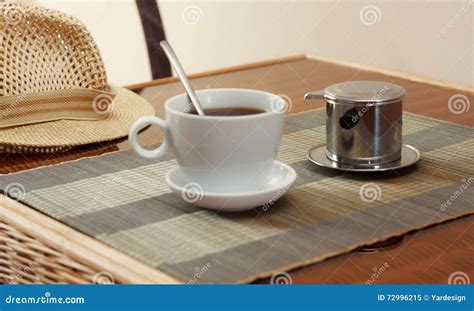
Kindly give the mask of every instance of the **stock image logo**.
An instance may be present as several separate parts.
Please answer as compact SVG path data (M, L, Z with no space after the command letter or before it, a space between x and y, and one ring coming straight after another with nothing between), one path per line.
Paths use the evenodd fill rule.
M207 262L204 266L195 268L195 273L192 278L188 282L188 284L194 284L207 273L212 266L210 262Z
M471 7L473 6L474 2L471 0L466 0L468 1L464 1L464 5L440 28L440 34L442 35L446 35L449 31L449 30L454 28L463 18L465 15L472 11ZM462 1L459 2L462 3Z
M4 17L8 24L15 26L19 24L23 21L24 17L24 13L21 7L17 6L7 6L5 9L4 13Z
M448 101L448 108L450 112L457 115L462 114L469 111L470 107L470 103L469 99L466 95L462 94L455 94L450 97Z
M202 199L203 197L203 190L202 186L197 183L192 182L187 184L183 187L183 189L181 194L183 199L183 200L189 203L194 203Z
M463 178L461 179L461 183L458 189L451 194L449 198L445 201L441 203L440 208L441 212L447 210L449 206L453 204L458 198L460 198L471 185L472 184L474 184L474 177L469 177L471 178Z
M377 6L373 5L368 5L363 7L360 11L360 19L363 24L367 26L370 26L380 22L382 17L381 11L380 10Z
M456 271L452 273L451 273L448 278L448 284L453 285L465 285L470 284L470 279L467 273L466 273L462 271Z
M386 272L389 267L390 269L390 265L386 262L384 264L378 267L373 267L373 272L370 277L365 283L366 285L370 285L374 283L384 272Z
M272 111L278 114L284 114L288 112L292 109L292 101L290 97L288 95L284 94L277 94L278 98L275 99L271 104L271 111Z
M382 191L380 187L375 183L366 183L361 186L359 190L359 194L360 198L363 202L370 203L377 201L381 198L382 194Z
M194 5L190 5L185 8L182 14L182 18L185 23L191 25L193 25L199 23L203 19L204 15L203 10L198 6Z
M281 272L277 272L272 275L270 280L270 284L277 285L288 285L292 284L292 279L289 273L283 271Z
M26 197L26 190L24 186L20 183L16 182L12 182L14 183L10 183L6 186L4 191L6 195L12 199L17 201L21 201L25 199Z
M297 174L294 179L292 179L290 183L282 189L278 191L275 194L271 199L261 206L263 211L268 211L271 206L275 204L275 202L283 196L295 183L299 177Z
M114 278L111 273L110 273L106 271L102 271L94 275L92 280L93 284L105 285L108 284L115 284Z
M105 114L109 113L112 109L112 107L113 97L107 94L100 94L94 98L92 105L94 111L98 114Z

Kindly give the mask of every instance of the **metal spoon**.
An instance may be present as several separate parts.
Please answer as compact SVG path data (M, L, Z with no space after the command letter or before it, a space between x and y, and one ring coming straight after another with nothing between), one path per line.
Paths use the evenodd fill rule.
M167 41L164 40L160 42L160 46L161 46L180 79L180 80L184 87L191 102L199 115L203 116L205 114L197 98L193 88L180 63L175 53L170 45Z

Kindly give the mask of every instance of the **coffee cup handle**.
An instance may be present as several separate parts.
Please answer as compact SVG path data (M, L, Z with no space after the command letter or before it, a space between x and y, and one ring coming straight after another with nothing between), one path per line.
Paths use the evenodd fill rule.
M168 151L170 144L169 126L167 121L165 121L155 116L145 116L138 119L132 126L129 133L129 140L133 151L142 157L148 159L157 159L165 156ZM164 138L161 144L158 148L151 150L144 149L138 142L138 135L139 131L146 127L151 125L155 125L162 129L164 134Z

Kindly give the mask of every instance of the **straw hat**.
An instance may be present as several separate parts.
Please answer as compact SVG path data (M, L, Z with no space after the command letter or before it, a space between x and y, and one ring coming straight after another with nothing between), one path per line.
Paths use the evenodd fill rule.
M29 5L0 2L0 152L53 152L68 149L74 146L111 140L127 136L131 125L141 116L154 114L154 110L148 102L139 96L123 88L108 84L105 69L99 51L92 37L85 27L78 19L58 11Z

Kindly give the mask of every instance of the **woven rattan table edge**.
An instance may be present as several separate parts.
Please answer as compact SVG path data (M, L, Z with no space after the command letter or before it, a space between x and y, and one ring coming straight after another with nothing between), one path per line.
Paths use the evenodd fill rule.
M64 254L68 258L75 260L90 267L98 273L104 272L110 274L117 283L182 283L175 278L157 270L82 233L58 221L8 197L2 196L0 199L0 220L29 236Z

